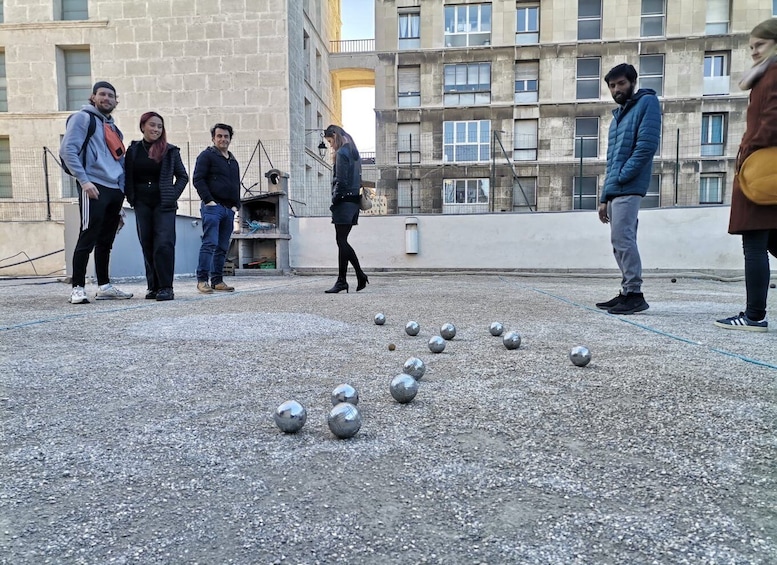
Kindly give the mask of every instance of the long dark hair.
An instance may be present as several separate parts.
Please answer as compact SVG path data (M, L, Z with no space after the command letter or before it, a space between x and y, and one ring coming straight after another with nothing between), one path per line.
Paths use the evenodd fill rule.
M360 155L357 146L352 138L342 127L332 124L324 130L324 138L333 138L333 147L335 152L343 146L349 143L355 158L360 159Z
M143 127L148 120L153 117L157 117L162 123L162 132L160 136L150 147L148 153L149 158L158 163L161 162L168 149L168 144L166 138L166 129L164 125L164 120L161 115L152 111L150 111L143 114L140 118L140 122L139 126L142 133Z

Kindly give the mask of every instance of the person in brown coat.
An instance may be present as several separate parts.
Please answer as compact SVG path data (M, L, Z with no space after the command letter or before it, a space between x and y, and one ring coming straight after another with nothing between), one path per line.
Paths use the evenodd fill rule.
M737 315L716 321L715 325L723 328L762 332L768 331L766 306L770 275L768 252L777 257L777 205L757 205L746 198L740 187L739 180L734 177L728 233L742 235L745 267L746 299L746 310ZM771 19L758 24L751 32L749 43L754 65L744 76L738 85L744 90L751 90L746 120L746 129L741 142L737 159L737 173L746 158L759 149L777 146L777 19Z

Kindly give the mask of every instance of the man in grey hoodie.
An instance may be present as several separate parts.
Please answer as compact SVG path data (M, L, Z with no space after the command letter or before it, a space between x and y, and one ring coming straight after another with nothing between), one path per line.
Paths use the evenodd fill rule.
M111 115L118 102L115 89L109 82L99 81L93 87L89 103L69 118L60 148L60 156L70 172L78 180L81 221L79 237L73 254L72 267L72 288L70 304L89 303L84 287L89 256L93 251L98 288L94 299L129 299L133 295L122 291L110 283L109 274L110 253L121 220L122 206L124 199L124 156L123 135L116 126Z

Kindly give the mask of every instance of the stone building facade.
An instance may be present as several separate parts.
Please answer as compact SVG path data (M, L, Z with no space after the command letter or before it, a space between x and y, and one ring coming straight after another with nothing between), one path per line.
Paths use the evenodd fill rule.
M329 189L329 160L318 155L319 131L331 121L339 119L337 98L328 67L329 42L340 37L340 1L336 0L158 0L149 3L129 0L2 0L0 30L0 130L0 220L18 220L22 211L45 206L37 194L47 177L55 206L73 198L72 187L49 160L49 173L45 178L39 161L43 146L56 150L68 115L87 101L93 81L106 79L116 86L120 103L113 115L128 140L139 138L138 119L143 112L153 109L165 117L170 142L187 147L190 165L200 150L211 143L209 130L216 121L231 124L235 129L233 151L244 166L253 158L243 184L247 186L266 183L261 173L272 166L289 172L291 197L302 203ZM40 218L40 209L31 215Z
M376 88L378 188L387 198L389 211L464 213L537 210L552 211L595 208L604 173L608 130L614 104L603 79L609 69L622 62L632 63L640 73L640 86L654 88L659 94L664 116L661 146L655 158L653 184L643 204L647 207L728 203L737 149L743 130L748 94L738 89L737 79L751 64L748 46L749 32L758 22L777 15L777 3L770 0L554 0L376 0Z

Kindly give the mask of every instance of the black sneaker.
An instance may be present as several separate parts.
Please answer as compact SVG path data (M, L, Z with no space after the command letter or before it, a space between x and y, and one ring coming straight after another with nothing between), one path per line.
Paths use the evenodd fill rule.
M149 289L148 288L145 295L145 299L153 300L156 299L157 295L157 290Z
M174 292L172 288L161 288L156 294L156 301L165 301L174 300Z
M766 318L760 321L755 321L748 318L744 312L740 312L737 316L733 316L728 318L718 320L714 322L714 325L722 328L758 332L768 332L768 323Z
M645 301L642 293L628 293L620 303L608 309L608 313L618 315L629 315L649 309L649 304Z
M608 310L621 303L625 299L625 295L620 292L617 296L605 302L600 302L595 304L596 307L600 309Z

